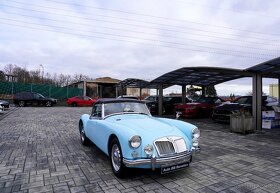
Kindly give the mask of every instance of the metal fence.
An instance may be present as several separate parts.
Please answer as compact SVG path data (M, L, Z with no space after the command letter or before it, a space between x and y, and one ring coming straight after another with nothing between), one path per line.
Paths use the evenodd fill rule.
M65 100L68 98L75 96L79 96L83 95L83 89L78 88L66 87L57 87L52 85L44 84L36 84L30 83L26 84L24 83L6 82L0 82L0 99L12 99L13 95L19 92L34 92L39 93L45 96L46 97L50 97L55 98L59 100Z

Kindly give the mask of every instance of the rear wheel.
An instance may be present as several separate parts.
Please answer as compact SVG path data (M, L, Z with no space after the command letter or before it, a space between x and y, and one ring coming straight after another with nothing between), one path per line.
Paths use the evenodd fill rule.
M25 106L25 102L23 101L19 101L18 105L21 107L24 107Z
M45 104L46 107L51 107L52 106L52 102L51 101L47 101Z
M122 161L123 158L121 148L119 142L116 138L113 138L110 144L110 161L111 165L114 175L120 178L124 177L126 172L126 168Z
M81 143L86 146L89 145L89 140L86 136L83 123L81 120L79 123L80 137Z
M77 103L75 102L73 102L72 105L73 107L77 107Z
M203 118L203 110L202 109L198 109L197 112L197 118Z

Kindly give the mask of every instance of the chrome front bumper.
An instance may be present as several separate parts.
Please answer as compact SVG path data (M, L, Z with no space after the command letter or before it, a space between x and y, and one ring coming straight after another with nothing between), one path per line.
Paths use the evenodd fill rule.
M127 167L134 167L146 165L151 165L152 170L155 170L156 166L170 165L174 165L182 163L190 163L192 159L192 153L190 152L185 152L178 155L170 157L158 158L157 159L155 155L154 154L151 158L143 159L130 160L123 158L123 164Z

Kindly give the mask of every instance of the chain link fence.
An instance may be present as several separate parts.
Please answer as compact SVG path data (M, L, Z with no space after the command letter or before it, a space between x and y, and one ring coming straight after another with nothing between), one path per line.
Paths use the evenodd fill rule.
M44 84L23 83L7 82L0 82L0 99L4 99L11 100L13 99L13 95L20 92L34 92L39 93L46 97L50 97L58 99L60 101L64 101L68 98L75 96L82 96L83 94L83 89L78 88L66 87L57 87L52 85Z

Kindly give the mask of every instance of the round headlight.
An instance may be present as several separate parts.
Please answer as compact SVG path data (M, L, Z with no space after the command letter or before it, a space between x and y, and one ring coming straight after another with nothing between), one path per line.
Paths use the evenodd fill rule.
M130 147L134 148L138 148L141 144L141 137L136 135L132 137L129 141L129 143Z
M144 150L146 154L150 156L151 154L152 156L153 150L153 146L150 144L149 144L145 146Z
M196 139L200 137L200 133L199 129L195 127L195 128L192 129L192 130L193 137L191 138Z

